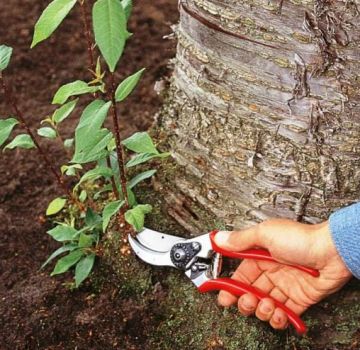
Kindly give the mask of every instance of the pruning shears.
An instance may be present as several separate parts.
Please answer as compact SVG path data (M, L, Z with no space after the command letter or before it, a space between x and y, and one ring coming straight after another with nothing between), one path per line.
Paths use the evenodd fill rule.
M214 239L218 231L216 230L210 232L191 239L187 239L159 232L145 228L133 238L129 234L128 239L134 252L140 259L149 264L159 266L170 266L184 271L186 276L188 277L201 293L218 290L225 290L236 296L240 296L246 293L251 293L260 300L264 298L271 298L276 306L282 309L287 315L289 321L300 335L306 333L307 327L297 314L280 302L255 287L239 281L229 278L220 277L223 256L232 258L243 259L253 259L273 262L277 262L266 249L252 249L239 252L229 251L221 248L217 246ZM292 267L298 269L315 277L319 277L319 271L311 268L299 265L289 265Z

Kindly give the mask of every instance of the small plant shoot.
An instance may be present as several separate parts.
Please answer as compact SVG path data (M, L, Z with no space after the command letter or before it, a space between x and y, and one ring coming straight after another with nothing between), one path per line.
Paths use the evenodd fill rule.
M92 26L84 19L84 38L89 55L89 63L83 69L92 72L88 81L71 79L57 90L52 101L51 113L40 122L37 131L32 131L16 102L6 79L6 70L10 64L13 48L0 44L0 80L4 96L11 110L8 116L0 119L0 146L6 151L17 149L33 149L37 151L57 182L62 192L49 203L45 214L55 222L55 226L47 232L61 246L51 254L41 268L56 260L51 276L61 274L70 270L74 271L74 284L77 288L88 277L92 270L101 245L101 238L111 226L121 231L126 222L127 231L121 234L127 234L131 228L138 231L143 228L145 217L152 209L150 205L138 203L133 192L133 188L156 173L156 169L149 169L138 172L131 171L134 177L128 178L128 169L144 163L152 159L169 157L169 153L161 153L156 146L147 132L138 132L123 141L120 134L118 109L123 101L131 94L138 84L145 69L141 69L116 84L114 73L130 36L127 25L132 9L132 0L98 0L93 3L92 14ZM31 46L32 48L49 38L75 6L87 6L86 0L52 0L36 22ZM46 149L48 141L62 145L67 162L57 169ZM79 116L77 125L71 138L65 139L61 137L63 123L72 115ZM77 110L78 101L85 96L91 96L91 102L81 111ZM103 125L108 117L113 123L113 128L109 129ZM73 184L72 188L68 187L69 182ZM93 34L89 31L93 27Z

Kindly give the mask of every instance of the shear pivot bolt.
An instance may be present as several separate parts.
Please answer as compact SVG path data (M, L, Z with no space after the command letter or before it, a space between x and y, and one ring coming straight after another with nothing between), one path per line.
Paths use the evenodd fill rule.
M186 254L184 250L182 249L176 249L175 253L174 251L174 256L175 260L180 261L184 260L184 259L186 256Z

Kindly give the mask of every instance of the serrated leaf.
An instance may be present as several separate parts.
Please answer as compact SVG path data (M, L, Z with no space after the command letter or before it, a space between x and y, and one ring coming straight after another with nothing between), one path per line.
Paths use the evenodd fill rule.
M22 134L18 135L13 139L11 143L10 143L4 147L4 150L9 149L13 149L17 147L17 148L30 149L35 147L35 145L30 136L26 134Z
M144 172L143 172L137 175L129 181L127 186L131 189L137 185L140 182L153 176L156 172L156 170L149 170Z
M146 214L151 212L152 210L152 206L147 204L145 205L138 205L135 207L129 210L125 213L125 220L134 227L135 231L139 231L143 229L145 216Z
M46 232L55 240L61 242L74 240L77 236L79 232L74 228L70 226L64 224L61 224Z
M58 260L53 271L52 270L51 276L52 276L63 273L69 270L69 268L76 264L81 258L84 254L82 250L78 249L69 253L69 254Z
M61 123L64 120L71 114L75 107L78 101L78 99L73 100L65 104L56 110L54 112L52 116L52 121L57 124Z
M61 247L54 251L42 265L40 269L42 269L50 262L55 258L63 253L68 251L72 251L78 247L78 245L76 244L68 244Z
M113 174L113 170L107 167L97 167L95 168L90 170L83 175L78 183L75 185L74 190L76 190L79 186L81 184L86 181L94 181L99 178L101 177L110 178Z
M102 223L103 232L105 232L108 225L111 219L120 209L124 204L125 203L124 200L120 200L116 201L109 203L104 207L102 215L103 219L103 225Z
M109 67L110 72L114 72L117 64L121 56L124 49L125 43L129 35L126 27L127 23L125 12L119 0L99 0L94 3L92 14L95 40L105 60Z
M75 270L75 283L76 287L80 287L79 286L89 275L93 267L95 259L95 254L89 254L80 260L77 264Z
M131 136L123 141L122 144L128 149L134 152L139 153L144 153L159 154L151 138L147 132L139 132L135 133Z
M132 92L138 83L145 69L145 67L132 75L128 77L120 83L116 90L115 94L116 102L120 102L126 99Z
M13 129L19 122L14 118L7 118L9 119L1 120L0 121L0 146L2 146L6 140L7 140L11 133Z
M0 45L0 71L1 71L5 70L8 66L9 65L12 54L13 49L11 47L4 45Z
M46 215L48 216L53 215L61 211L64 207L66 203L66 199L64 198L59 197L57 198L56 198L52 201L50 203L46 211Z
M159 154L143 153L138 154L133 157L126 163L126 167L129 168L146 162L152 159L157 158L165 158L171 155L167 152L164 153Z
M127 21L130 17L132 12L133 7L132 0L121 0L121 3L123 7Z
M35 25L35 28L31 48L35 46L40 42L46 39L53 33L70 11L73 7L76 4L77 0L54 0L47 6L41 15L39 19Z
M43 127L39 129L38 128L37 133L39 136L51 139L55 139L57 137L57 133L56 132L53 128L49 127Z
M59 88L55 95L53 99L52 104L63 104L67 101L69 97L89 93L93 93L99 90L99 86L89 86L86 82L79 80L72 82L64 85Z

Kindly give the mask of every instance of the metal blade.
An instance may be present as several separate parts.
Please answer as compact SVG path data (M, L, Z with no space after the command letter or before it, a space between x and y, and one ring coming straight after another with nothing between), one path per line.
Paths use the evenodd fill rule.
M148 248L144 246L129 235L128 238L130 244L133 250L138 257L145 262L152 265L161 266L165 266L176 267L172 262L170 256L170 251L164 252L155 251Z
M176 243L187 240L184 238L170 235L166 234L156 231L145 228L144 230L139 233L136 237L141 244L149 249L154 250L160 252L169 252Z

